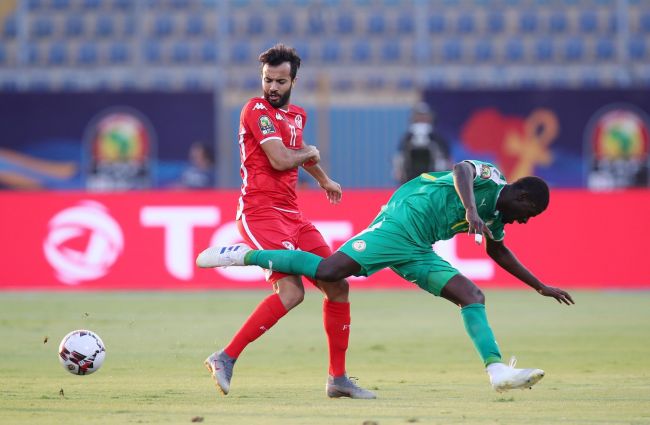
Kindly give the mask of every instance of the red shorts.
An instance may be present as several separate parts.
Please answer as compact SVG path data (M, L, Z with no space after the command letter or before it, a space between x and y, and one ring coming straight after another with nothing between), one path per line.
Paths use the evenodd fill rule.
M242 237L251 247L259 249L297 249L315 254L324 258L329 256L333 253L321 234L312 223L304 219L301 214L287 213L270 209L261 214L248 215L243 214L237 222L238 229ZM266 272L266 280L272 284L288 275L284 273L274 271ZM307 278L311 282L315 285L315 280Z

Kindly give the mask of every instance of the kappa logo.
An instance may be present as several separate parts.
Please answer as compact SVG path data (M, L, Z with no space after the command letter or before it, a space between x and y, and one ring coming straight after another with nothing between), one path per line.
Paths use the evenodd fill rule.
M294 120L295 121L295 125L299 128L302 129L303 124L302 120L302 116L301 115L297 115Z
M263 135L265 135L276 132L276 130L273 124L273 123L269 117L265 115L263 115L259 118L258 123L259 127Z
M349 324L344 324L342 328L343 331L350 330L351 325Z
M253 110L265 110L267 109L264 104L257 102L252 109Z
M357 241L353 242L352 247L355 251L361 252L365 250L366 248L366 242L362 240L355 240Z
M278 114L277 112L275 118L280 121L283 120L283 116L278 112Z

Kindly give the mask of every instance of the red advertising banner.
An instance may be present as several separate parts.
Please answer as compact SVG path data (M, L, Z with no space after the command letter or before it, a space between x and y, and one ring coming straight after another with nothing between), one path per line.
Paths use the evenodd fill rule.
M107 194L80 193L0 193L0 260L0 290L186 290L267 288L261 269L254 267L235 267L211 270L198 269L194 264L195 256L207 246L240 242L234 219L238 191L170 192L131 192ZM549 210L524 225L513 224L506 227L506 243L527 267L547 284L565 288L650 289L650 262L646 245L650 240L650 191L639 190L599 193L577 190L557 190L552 193ZM366 227L390 195L387 190L369 191L346 191L341 205L331 206L321 191L303 191L299 196L305 216L312 220L334 248ZM435 244L435 250L483 288L525 288L525 286L493 263L481 247L475 245L472 237L462 234L451 240ZM351 278L352 288L415 288L413 284L403 281L388 269L367 278Z

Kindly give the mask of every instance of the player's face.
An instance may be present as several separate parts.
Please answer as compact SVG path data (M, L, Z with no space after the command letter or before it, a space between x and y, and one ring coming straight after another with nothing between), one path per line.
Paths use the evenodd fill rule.
M527 198L518 198L509 203L501 212L501 218L504 224L511 224L515 222L525 224L531 218L539 215L542 211Z
M293 81L291 78L291 67L290 62L285 62L276 66L272 66L265 64L262 69L262 85L264 98L275 108L281 108L288 104L290 98Z

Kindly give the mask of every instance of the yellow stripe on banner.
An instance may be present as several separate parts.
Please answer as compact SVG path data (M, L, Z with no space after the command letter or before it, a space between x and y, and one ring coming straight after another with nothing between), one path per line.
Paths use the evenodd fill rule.
M452 227L450 228L455 229L463 225L468 225L468 222L465 220L464 220L452 225Z
M422 173L421 176L422 177L429 180L433 181L437 180L437 177L432 176L426 173Z

